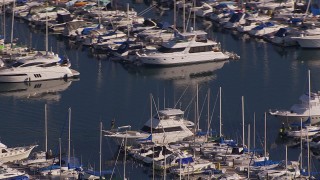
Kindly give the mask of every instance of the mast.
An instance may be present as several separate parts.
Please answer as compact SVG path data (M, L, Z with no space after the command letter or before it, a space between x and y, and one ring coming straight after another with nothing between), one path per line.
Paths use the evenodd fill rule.
M309 132L308 128L310 127L306 126L307 130L306 129L307 133L307 153L308 157L307 161L308 165L308 177L310 177L310 169L311 171L310 166L310 144L308 130Z
M174 20L173 18L174 22L173 25L174 31L176 28L176 0L174 0L174 18L173 16Z
M123 161L124 167L124 173L123 171L124 175L123 173L124 179L125 180L126 180L126 152L127 138L127 129L126 131L125 139L124 150L124 163Z
M266 158L267 157L266 154L267 154L266 151L266 146L267 138L267 134L266 130L267 128L266 123L267 125L266 120L266 111L265 113L265 119L264 124L265 128L264 137L264 157Z
M11 31L11 52L13 48L13 34L14 24L15 10L15 0L13 2L12 12L12 16Z
M153 136L152 138L153 134L153 119L152 112L153 114L152 109L152 94L150 94L150 121L151 119L150 123L151 125L150 124L150 129L152 141L153 143ZM154 153L153 154L153 158L152 169L152 175L153 179L155 179L154 164ZM152 146L153 150L153 153L154 152L154 145Z
M102 125L103 125L101 121L100 124L100 136L99 140L100 138L99 146L100 144L99 151L99 176L101 179L102 175L101 177L102 173Z
M308 70L308 92L309 104L308 102L309 108L309 117L311 122L311 112L310 114L311 108L310 110L311 106L311 102L310 104L311 98L311 92L310 77L310 70Z
M244 96L242 96L242 144L244 147L245 143L245 133L244 130L245 132L244 125Z
M69 135L68 142L68 165L70 162L70 151L71 147L70 149L71 139L71 108L69 108L68 112L69 110L69 128L68 137Z
M196 0L194 0L194 5L193 18L193 31L197 30L196 29L196 15L195 10L196 4Z
M285 158L286 164L285 163L286 170L286 177L287 175L288 161L287 147L287 145L285 146L285 150L286 160Z
M222 100L221 102L222 98L222 92L221 87L219 88L220 94L220 105L219 120L220 120L219 127L219 137L223 136L222 135Z
M302 123L303 125L302 121L302 117L300 120L300 169L304 168L303 167L303 146L302 141L303 143L302 136Z
M186 16L185 11L185 0L183 0L183 33L187 32L186 31L185 22L185 14Z
M198 83L197 86L197 91L196 102L197 100L196 105L196 124L197 130L198 132L200 128L199 127L199 105L198 104L199 100L199 96Z
M62 151L61 142L61 138L59 138L59 160L60 172L60 176L61 178L61 174L62 160Z
M208 90L208 102L207 100L208 104L208 108L207 106L208 110L208 112L207 117L208 115L207 124L208 128L207 129L207 138L208 140L210 129L210 87Z
M248 124L248 151L250 157L250 124ZM248 175L248 179L250 179L250 162L249 160L248 167L248 172L247 177Z
M253 131L254 129L253 134L254 139L253 143L254 149L256 148L255 141L255 136L256 138L255 133L256 135L255 130L256 124L255 123L256 119L255 118L255 112L254 114L254 127Z
M47 154L48 151L48 149L47 146L48 148L47 143L47 132L48 134L47 129L47 104L45 104L45 151Z
M46 50L46 55L48 55L48 14L47 14L48 0L46 3L46 36L45 40Z
M4 44L5 43L6 35L6 20L5 5L5 0L3 0L3 34L4 38L3 36L4 40Z

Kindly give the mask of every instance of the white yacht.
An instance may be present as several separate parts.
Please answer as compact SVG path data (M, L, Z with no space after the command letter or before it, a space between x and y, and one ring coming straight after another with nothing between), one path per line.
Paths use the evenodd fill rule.
M291 110L272 110L268 113L270 114L277 117L281 120L285 122L288 121L293 121L298 122L307 120L310 115L311 119L311 124L314 124L320 121L320 94L319 92L317 93L311 93L310 96L310 100L309 99L309 95L307 94L303 94L300 98L301 103L299 104L295 104L289 109ZM310 101L310 105L309 104Z
M308 36L308 35L306 36L302 35L299 37L292 37L292 39L296 40L298 43L300 47L305 48L320 48L320 35L312 35Z
M174 142L182 140L187 137L193 136L193 132L189 129L194 127L194 123L183 118L184 113L185 112L179 109L175 109L167 108L168 109L161 110L153 116L153 118L148 120L144 125L140 131L122 131L122 132L115 130L103 131L105 132L105 136L113 139L119 145L123 142L126 137L127 141L127 144L130 145L145 141L151 141L157 144L167 143Z
M221 51L218 43L207 38L207 33L203 31L194 31L187 33L183 33L176 35L176 37L167 42L162 43L159 49L153 50L147 50L144 52L138 52L137 55L139 59L143 64L148 65L156 65L161 66L176 65L207 62L210 61L216 61L229 59L229 56Z
M5 165L0 165L0 179L18 179L16 180L21 179L21 180L25 179L29 179L29 175L24 172L25 171L20 171L16 169L11 168Z
M40 54L33 56L35 57L21 59L10 65L0 68L0 82L23 82L36 81L56 79L64 79L79 76L79 72L76 71L70 68L71 64L68 60L62 60L58 55L51 52L46 54L47 55Z
M28 146L18 147L8 148L7 146L0 142L0 162L4 163L9 162L11 162L19 160L25 159L29 156L31 152L37 145L32 145Z

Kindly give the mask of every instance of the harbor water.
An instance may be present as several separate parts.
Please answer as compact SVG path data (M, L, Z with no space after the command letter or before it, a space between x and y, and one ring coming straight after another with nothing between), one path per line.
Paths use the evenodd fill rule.
M255 139L257 148L262 148L264 140L264 113L272 109L288 109L294 104L299 102L299 97L308 90L308 70L311 70L311 90L315 92L320 90L320 50L307 50L296 47L288 48L277 47L260 39L254 39L242 34L220 28L212 22L196 18L197 28L206 29L211 38L221 43L222 49L238 54L241 58L234 60L183 66L158 68L138 67L109 60L108 56L93 54L90 48L77 45L58 35L49 35L49 49L57 53L61 56L67 56L72 63L71 67L81 73L80 78L75 80L60 80L26 83L0 84L0 141L10 147L36 143L40 146L35 150L43 150L45 141L44 124L45 115L44 106L48 105L48 146L57 153L58 147L58 140L61 136L63 150L66 151L68 139L68 109L71 108L71 145L74 155L81 158L83 166L90 164L98 169L99 161L99 132L100 120L105 130L111 128L111 121L115 119L115 126L131 125L133 129L140 129L150 116L150 95L154 102L153 107L158 109L178 107L185 111L185 117L194 122L195 106L198 90L198 99L201 129L207 130L207 94L210 90L210 113L212 117L211 129L219 132L219 104L218 95L220 86L222 90L222 110L223 134L240 142L242 141L242 95L244 99L245 130L250 125L253 133L254 114L256 121L256 136L251 138L251 144ZM14 36L20 44L30 45L37 50L45 50L45 33L40 30L35 30L24 21L16 19L14 26ZM285 144L278 136L281 123L277 118L267 115L267 150L273 160L285 160ZM103 137L103 169L110 169L114 167L117 150L112 141ZM127 163L127 177L131 179L148 179L150 174L150 168L143 168L135 163ZM156 10L145 14L145 16L172 23L172 12ZM300 149L288 148L288 160L299 160ZM144 3L129 2L139 12L148 6ZM122 177L122 160L118 160L116 172L117 177ZM319 170L319 161L313 156L313 168ZM9 37L11 17L7 17L7 37Z

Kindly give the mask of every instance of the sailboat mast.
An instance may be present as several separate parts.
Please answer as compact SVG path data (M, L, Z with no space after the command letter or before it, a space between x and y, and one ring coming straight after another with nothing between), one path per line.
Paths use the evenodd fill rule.
M99 140L100 138L99 146L100 144L99 151L99 176L101 179L102 172L101 174L102 170L102 125L103 125L101 121L100 124L100 136Z
M150 128L152 143L153 141L153 136L152 138L153 134L153 118L152 113L153 115L152 108L152 100L153 98L151 93L150 95ZM154 152L153 154L153 158L152 169L152 173L153 179L155 179L154 164ZM152 147L153 149L153 153L154 151L154 145Z
M207 117L208 115L207 124L208 128L207 129L207 139L209 137L210 127L210 87L208 90L208 100L207 98L208 102L207 100L208 104L208 108L207 106L208 110L208 112Z
M307 136L307 152L308 158L307 156L308 160L307 158L308 168L308 177L310 177L310 169L311 171L310 166L310 146L309 135L308 131L309 132L308 128L310 127L306 126L307 130L306 128Z
M303 146L302 141L303 143L302 136L302 123L303 125L302 121L302 117L300 120L300 169L304 168L303 167Z
M199 101L199 97L198 84L197 85L197 89L196 104L196 124L197 130L198 132L200 128L199 127L199 107L198 103Z
M248 152L250 155L250 124L248 124ZM250 162L249 160L248 167L248 174L247 175L249 180L250 178Z
M244 123L244 96L242 96L242 144L244 147L245 143L245 133L244 130L245 132Z
M185 7L185 0L183 0L183 33L187 32L186 31L185 22L185 17L186 13L185 12L186 8Z
M256 148L255 139L256 141L255 136L256 138L255 134L256 134L255 130L256 124L255 125L256 121L255 114L254 112L254 123L253 127L254 125L253 129L254 127L253 131L253 135L254 139L253 144L254 150Z
M47 146L48 148L47 143L47 132L48 134L47 129L47 104L45 104L45 151L47 154L48 151L48 149Z
M173 25L174 31L176 28L176 0L174 0L174 12L173 16L174 14L173 21L174 22Z
M309 91L308 89L309 93L308 91L309 105L308 103L309 107L309 112L310 122L311 120L311 113L310 115L311 107L311 102L310 104L311 98L311 92L310 77L311 77L310 74L310 70L308 70L308 87ZM311 122L310 123L311 125Z
M6 11L5 6L5 0L3 0L3 35L4 41L5 43L6 35L6 16L5 9Z
M71 108L69 108L69 128L68 137L69 135L68 142L68 163L70 163L70 151L71 147L70 149L71 141Z
M11 51L13 48L13 34L14 24L15 10L15 0L13 2L12 12L12 16L11 29Z
M221 95L222 91L220 86L219 90L220 92L219 91L220 95L220 106L219 119L220 123L219 121L219 137L223 136L222 135L222 93Z
M266 159L266 153L267 155L266 151L266 146L267 138L267 134L266 130L267 132L266 127L267 129L266 124L267 124L266 121L266 113L265 111L265 115L264 118L265 116L264 124L265 128L264 137L264 156Z
M46 34L45 43L46 47L45 45L46 49L46 55L48 55L48 13L47 12L48 2L46 2Z

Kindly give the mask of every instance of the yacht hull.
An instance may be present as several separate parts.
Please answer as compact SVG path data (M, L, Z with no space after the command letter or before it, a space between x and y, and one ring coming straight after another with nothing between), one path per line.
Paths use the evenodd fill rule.
M320 35L316 35L314 36L310 36L300 37L296 37L294 38L302 48L320 48Z
M11 82L22 82L37 81L41 81L55 79L61 79L74 77L79 75L76 71L72 70L67 67L62 67L57 69L51 68L53 69L48 68L44 70L39 68L35 68L31 70L26 71L12 70L1 72L0 73L0 82L6 82L10 83Z
M211 51L210 52L196 53L179 53L153 54L147 54L149 55L143 54L138 54L138 56L141 62L146 65L165 66L186 64L201 63L213 61L218 61L225 60L229 59L229 56L221 52L217 52Z

